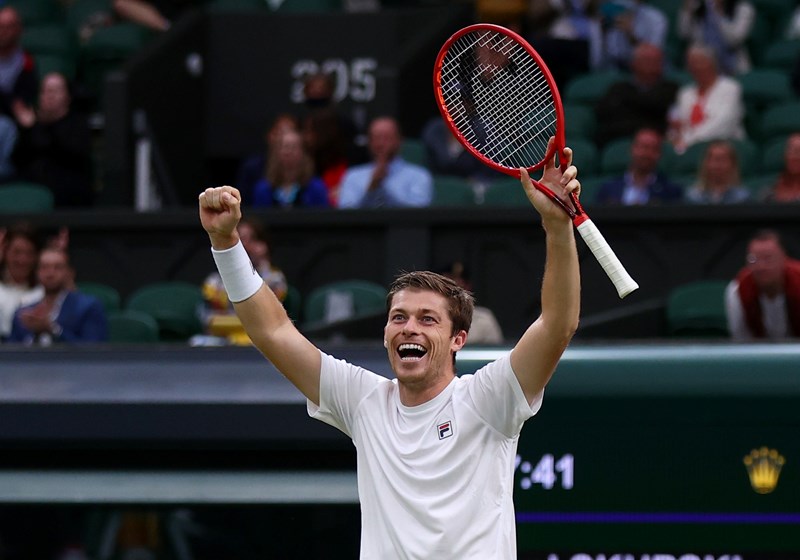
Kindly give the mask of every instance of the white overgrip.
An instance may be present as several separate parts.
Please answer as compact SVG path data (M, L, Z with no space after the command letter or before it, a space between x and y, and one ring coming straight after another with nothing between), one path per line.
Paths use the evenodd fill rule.
M576 228L595 257L614 285L618 292L620 298L623 298L638 288L638 284L632 279L616 256L608 243L591 220L587 219Z

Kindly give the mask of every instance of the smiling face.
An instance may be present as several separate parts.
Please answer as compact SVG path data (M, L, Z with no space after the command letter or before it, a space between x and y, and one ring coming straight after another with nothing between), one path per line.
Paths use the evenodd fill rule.
M466 341L467 333L464 329L454 333L447 298L433 291L406 287L394 294L390 307L384 337L390 363L399 383L401 402L410 407L431 399L447 386L455 375L453 353L461 349Z

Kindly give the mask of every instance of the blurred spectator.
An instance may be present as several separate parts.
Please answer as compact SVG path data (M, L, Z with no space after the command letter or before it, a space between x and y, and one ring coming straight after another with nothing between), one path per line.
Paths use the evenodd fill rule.
M256 182L249 200L245 199L245 203L257 207L278 207L282 208L305 207L329 207L327 188L320 178L314 174L313 161L305 149L300 133L296 131L284 131L277 139L268 157L266 175Z
M786 27L784 38L792 40L800 39L800 5L797 5L793 10L789 21Z
M100 342L107 340L108 336L107 320L102 303L95 297L81 293L74 288L74 270L70 264L68 254L63 250L56 248L44 248L40 254L37 269L37 279L45 291L41 300L20 308L15 312L9 341L29 344L48 345L61 342L67 343Z
M609 180L601 185L595 199L596 204L623 205L650 205L680 202L683 196L683 188L669 179L664 173L657 169L662 156L663 136L655 129L644 128L637 132L631 144L630 161L627 171L620 177Z
M669 120L670 126L670 139L676 152L680 153L695 143L717 139L742 139L745 135L743 124L745 110L741 86L735 79L719 74L713 52L706 47L693 44L686 53L687 68L693 79L692 83L682 86L678 91L675 104L670 110Z
M464 148L441 117L437 116L428 121L422 130L421 139L426 151L428 169L435 174L456 176L465 178L488 177L494 175L489 167L484 164Z
M205 305L202 318L208 335L215 336L225 335L229 342L238 343L245 342L249 344L249 339L237 319L232 305L229 301L220 274L215 271L206 278L202 286ZM280 301L285 300L288 290L288 285L284 273L271 262L271 253L267 233L262 223L254 218L244 218L238 223L237 230L243 246L256 270ZM203 337L192 340L194 345L208 344L208 340ZM226 319L233 319L237 324L238 328L231 330L229 324L224 324Z
M597 127L595 139L601 147L613 139L632 136L639 128L653 128L664 134L667 128L667 118L668 112L676 97L678 86L675 82L665 79L663 71L664 58L662 49L649 43L642 43L634 48L631 63L632 77L614 83L596 105L595 112Z
M38 284L36 276L36 268L39 251L39 242L33 229L25 225L19 225L6 229L0 229L0 340L6 339L10 333L14 313L22 305L26 305L42 298L44 294L43 288Z
M635 47L648 44L664 49L668 29L668 21L666 15L659 9L648 5L640 0L609 0L603 3L601 10L604 26L605 65L622 70L631 70Z
M121 18L159 32L167 31L175 20L187 9L196 4L197 0L113 0L113 7L116 14Z
M35 65L34 58L22 48L20 42L23 31L23 24L17 11L12 7L7 6L0 9L0 113L13 118L12 104L17 100L27 105L31 105L35 102L38 88L37 71Z
M603 38L599 8L602 0L531 0L528 4L528 22L530 41L548 65L559 88L564 88L572 77L600 68L603 61Z
M750 241L748 245L745 265L727 287L725 297L728 325L731 336L735 341L747 341L757 339L781 340L790 337L800 337L800 262L787 256L778 233L773 230L764 230L757 233Z
M399 155L402 139L401 130L395 118L385 116L374 119L369 127L368 145L372 158L372 162L353 167L347 170L340 189L339 208L414 207L430 206L433 195L432 176L428 170L420 166L406 162Z
M503 344L503 335L502 330L493 312L488 308L483 306L475 305L474 307L472 320L467 339L467 345ZM443 268L440 272L443 275L452 279L461 287L471 292L472 290L468 272L463 263L459 261L455 261Z
M20 128L19 138L13 155L19 177L48 186L53 193L56 207L90 206L93 200L92 177L91 135L87 116L73 111L71 106L72 98L66 78L61 74L53 72L44 76L39 93L38 109L34 109L18 99L12 107Z
M784 150L784 167L776 182L758 195L761 200L769 202L800 202L800 133L794 133L787 138Z
M338 193L342 179L348 167L348 140L341 126L339 117L332 108L321 108L310 111L303 120L302 131L304 142L314 162L315 169L327 188L330 206L338 206Z
M336 136L342 137L346 147L346 159L351 164L365 163L368 159L363 132L365 125L362 118L356 118L347 114L339 107L336 97L336 83L333 75L321 72L317 72L306 77L303 86L303 101L306 111L302 120L308 115L321 111L333 112L337 118L337 125ZM356 107L354 115L360 116L363 108Z
M755 21L756 12L752 3L747 0L685 0L678 14L677 29L679 37L691 43L701 43L707 45L713 50L721 72L730 75L745 73L752 67L746 43Z
M289 113L281 113L276 116L264 135L264 148L260 153L246 157L239 167L235 185L241 192L245 202L251 198L256 183L266 175L267 163L271 148L285 131L299 131L299 123L297 117Z
M740 170L736 148L729 141L714 141L708 145L701 163L696 182L689 189L686 194L686 200L691 203L698 204L721 204L738 203L746 201L750 198L750 191L741 183Z

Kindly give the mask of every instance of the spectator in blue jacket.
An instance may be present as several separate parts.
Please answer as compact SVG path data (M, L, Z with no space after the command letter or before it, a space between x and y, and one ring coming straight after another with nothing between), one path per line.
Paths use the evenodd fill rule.
M342 179L339 194L339 208L425 207L430 205L433 197L433 182L431 174L426 168L405 161L399 154L402 143L402 136L399 125L393 117L378 117L371 122L368 134L368 147L372 158L371 162L349 168Z
M44 297L40 300L17 310L14 315L9 342L19 342L27 344L49 345L55 343L78 343L107 341L108 335L107 318L102 304L97 298L76 291L74 281L74 271L70 264L68 255L65 250L55 247L48 247L41 252L37 268L38 279L44 290Z
M634 137L631 145L629 165L625 173L602 184L595 199L596 204L623 205L648 205L680 202L683 196L683 188L669 179L658 167L662 155L663 137L657 130L645 128L639 130Z

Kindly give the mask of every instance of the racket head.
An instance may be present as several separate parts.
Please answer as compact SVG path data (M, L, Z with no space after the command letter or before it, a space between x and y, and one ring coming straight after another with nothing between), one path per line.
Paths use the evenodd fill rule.
M557 153L561 161L565 141L563 105L555 80L541 57L525 39L515 32L498 25L481 23L468 26L456 32L442 46L434 64L433 81L436 103L448 127L467 150L489 167L506 174L519 177L519 167L525 167L529 173L540 169ZM555 141L548 149L548 139L554 137Z

